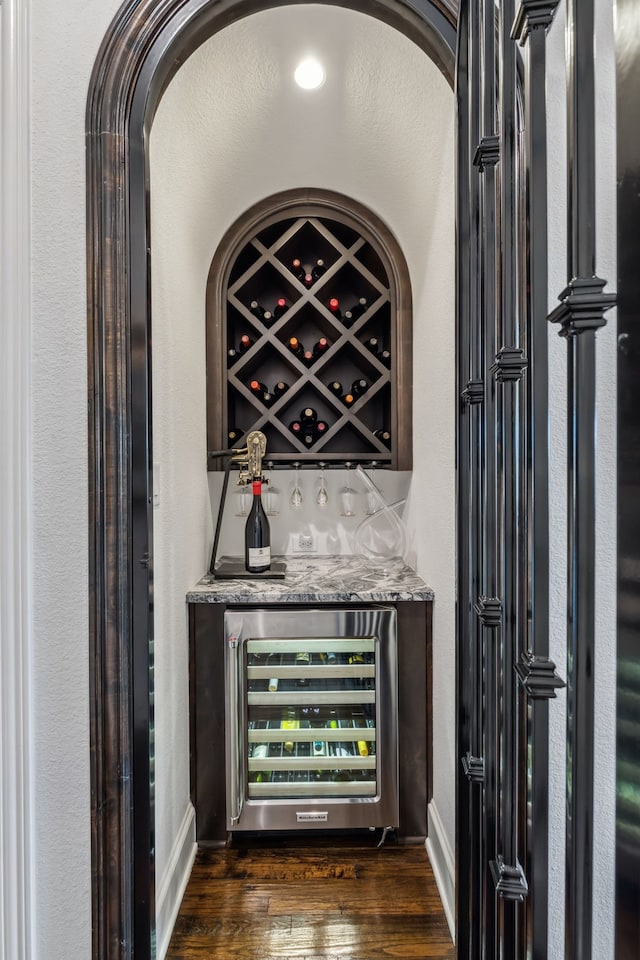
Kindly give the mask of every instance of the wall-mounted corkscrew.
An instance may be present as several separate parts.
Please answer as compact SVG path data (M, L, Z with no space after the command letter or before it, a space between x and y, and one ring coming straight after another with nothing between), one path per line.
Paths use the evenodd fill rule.
M266 453L267 438L260 430L255 430L248 433L246 447L233 450L230 460L240 464L237 484L248 484L258 480L265 482L262 472L262 462Z
M263 572L249 569L245 559L238 557L226 557L217 558L217 553L226 498L231 464L239 463L238 485L257 484L259 496L261 482L267 482L263 476L262 469L263 460L266 454L267 440L265 434L258 430L253 430L247 435L245 447L223 450L209 451L209 458L227 458L219 508L218 513L209 572L211 576L217 579L243 579L249 577L280 579L284 577L286 572L286 564L282 558L274 559Z

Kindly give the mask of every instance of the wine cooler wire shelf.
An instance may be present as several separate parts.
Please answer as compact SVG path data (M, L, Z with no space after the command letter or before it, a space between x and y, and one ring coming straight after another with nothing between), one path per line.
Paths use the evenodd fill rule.
M377 788L377 773L375 711L375 680L376 672L372 640L340 641L340 649L319 653L323 640L309 641L303 653L281 652L276 648L268 651L268 641L250 642L254 652L248 655L247 677L248 733L248 793L250 798L280 798L375 796ZM362 652L354 652L358 643ZM285 641L284 650L291 648Z

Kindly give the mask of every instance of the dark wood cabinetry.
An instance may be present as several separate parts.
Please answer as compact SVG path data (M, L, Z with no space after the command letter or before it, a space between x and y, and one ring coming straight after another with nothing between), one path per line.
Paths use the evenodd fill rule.
M308 190L282 193L254 207L228 232L213 261L208 283L207 304L208 451L239 445L249 429L261 429L267 437L269 459L279 462L375 462L397 469L411 468L411 309L408 271L397 242L381 222L359 205L340 195ZM313 409L316 423L305 429L303 410ZM303 429L296 431L290 425L301 422Z

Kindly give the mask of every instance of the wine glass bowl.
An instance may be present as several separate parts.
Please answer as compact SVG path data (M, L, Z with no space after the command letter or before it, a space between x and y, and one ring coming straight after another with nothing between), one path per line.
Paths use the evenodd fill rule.
M299 484L299 462L294 464L295 468L295 477L294 486L289 499L290 506L294 509L298 509L302 507L303 503L303 496Z

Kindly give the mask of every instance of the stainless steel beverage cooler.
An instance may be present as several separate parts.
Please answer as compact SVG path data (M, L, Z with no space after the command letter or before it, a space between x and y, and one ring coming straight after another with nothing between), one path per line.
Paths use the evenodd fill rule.
M232 609L225 612L227 830L234 831L398 827L397 660L396 609L374 606L365 608L331 609Z

